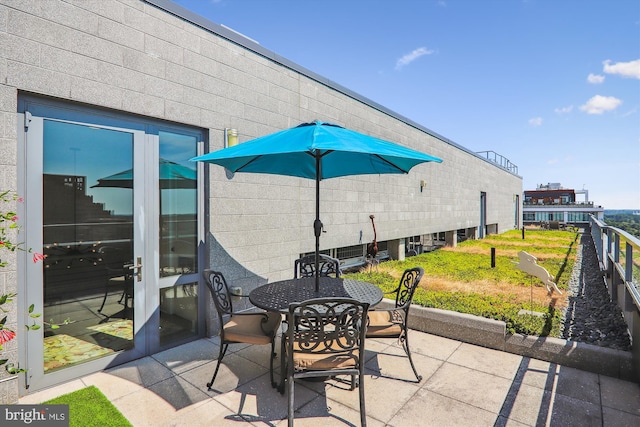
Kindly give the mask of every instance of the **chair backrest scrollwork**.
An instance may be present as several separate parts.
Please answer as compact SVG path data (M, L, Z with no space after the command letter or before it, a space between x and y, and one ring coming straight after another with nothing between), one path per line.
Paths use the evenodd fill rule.
M318 264L319 276L324 277L340 277L339 260L336 259L323 254L319 254ZM311 254L300 258L295 261L294 270L294 278L303 277L315 277L315 254Z
M396 308L403 308L407 312L415 291L420 281L424 274L424 270L420 267L415 267L410 269L405 270L398 286L396 294L396 300L395 304Z
M368 304L351 299L339 298L320 298L306 301L302 303L294 303L289 306L288 321L291 326L287 332L290 345L296 344L295 351L299 353L317 353L321 354L340 353L349 353L362 348L365 335ZM356 353L352 353L353 358L361 357Z
M222 273L217 271L207 269L203 271L203 275L206 284L209 289L218 313L219 319L222 325L222 315L229 315L233 313L233 309L231 295L225 279Z

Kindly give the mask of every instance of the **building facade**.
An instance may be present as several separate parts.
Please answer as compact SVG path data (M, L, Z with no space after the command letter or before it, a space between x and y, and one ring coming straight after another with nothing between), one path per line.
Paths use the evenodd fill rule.
M313 181L274 175L232 174L220 167L188 162L195 155L223 148L235 131L240 142L317 119L337 124L437 156L444 162L419 165L403 176L359 176L322 181L320 215L325 226L320 249L340 258L344 267L361 263L373 233L369 215L375 215L378 242L385 257L403 258L408 245L455 244L457 238L477 238L521 227L522 179L514 171L473 152L226 29L165 0L33 1L0 0L0 141L2 145L3 189L14 190L25 200L16 204L22 228L18 238L28 250L47 256L37 263L27 251L8 254L10 263L0 273L4 293L18 293L9 307L8 325L18 332L18 338L5 343L3 354L25 371L17 375L0 374L0 391L4 401L15 401L17 396L169 348L216 331L209 300L199 274L206 267L221 270L232 284L247 291L266 282L292 277L295 258L314 249L315 190ZM39 330L25 331L21 325L41 322ZM36 321L29 317L30 306L43 317Z
M533 225L564 224L585 225L589 223L590 214L594 216L599 220L602 221L604 214L604 208L595 204L589 200L588 190L578 190L565 188L559 183L549 183L545 185L541 184L534 190L527 190L524 192L523 215L523 221L524 225ZM584 195L584 201L579 201L576 195Z

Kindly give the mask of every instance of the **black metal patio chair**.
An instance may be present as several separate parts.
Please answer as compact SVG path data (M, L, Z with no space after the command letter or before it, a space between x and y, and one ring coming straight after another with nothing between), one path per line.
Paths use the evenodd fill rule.
M315 254L311 254L295 260L294 269L294 278L311 277L315 277ZM339 260L324 254L319 254L318 264L319 274L320 276L333 277L340 277L340 273Z
M245 312L239 313L233 311L232 297L225 279L222 273L208 269L203 271L206 284L209 289L216 307L219 321L220 349L215 370L211 380L207 385L208 389L212 387L229 344L240 343L259 345L271 345L270 362L270 376L272 387L278 387L274 380L273 367L273 361L276 356L275 349L275 339L280 326L282 317L280 313L266 312Z
M424 274L424 270L420 267L415 267L410 269L405 270L397 288L386 294L395 294L395 307L388 309L373 309L368 312L369 322L367 329L367 338L391 338L398 339L409 359L412 368L418 383L423 378L418 373L413 362L410 351L408 337L408 322L410 306L415 291L421 279Z
M103 265L105 270L104 285L104 296L100 307L97 311L102 314L104 308L110 293L117 292L121 293L118 303L123 304L125 309L129 309L128 301L133 299L133 286L134 280L130 261L125 263L122 249L111 246L101 246L98 250L99 260Z
M287 316L288 329L282 339L281 376L280 392L284 394L285 382L288 393L288 425L293 427L294 417L294 384L297 379L343 375L351 375L351 390L355 389L357 379L359 394L361 425L366 427L366 419L364 385L364 365L365 339L368 305L352 299L336 298L319 298L291 304Z

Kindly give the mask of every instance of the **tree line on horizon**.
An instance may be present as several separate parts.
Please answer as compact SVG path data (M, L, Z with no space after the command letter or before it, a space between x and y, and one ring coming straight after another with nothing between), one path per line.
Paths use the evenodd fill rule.
M604 221L607 225L615 227L627 232L640 240L640 215L636 215L631 213L607 213L605 210L604 217Z

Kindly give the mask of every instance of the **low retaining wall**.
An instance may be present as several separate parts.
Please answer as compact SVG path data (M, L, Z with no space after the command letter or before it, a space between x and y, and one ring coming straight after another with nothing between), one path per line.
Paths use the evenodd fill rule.
M639 382L633 371L632 352L613 349L556 338L547 337L527 336L519 334L507 334L505 322L472 315L432 308L428 308L412 305L409 321L409 328L481 346L524 356L629 381ZM393 307L393 301L383 300L379 307Z

